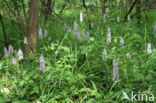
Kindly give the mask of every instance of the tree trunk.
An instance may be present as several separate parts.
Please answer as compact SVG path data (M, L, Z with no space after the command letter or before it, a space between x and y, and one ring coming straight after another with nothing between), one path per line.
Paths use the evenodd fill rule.
M39 6L38 0L30 0L30 6L29 15L29 19L28 34L28 41L29 39L28 43L29 45L28 44L28 49L32 52L36 51L37 42L37 38L38 24L38 20Z
M44 18L45 21L43 22L46 24L50 18L53 11L54 6L55 2L55 0L40 0L41 2L41 7L42 5L41 10L41 14Z
M85 0L83 0L83 5L86 10L88 18L89 28L90 30L91 28L91 22L89 12L88 8L85 3Z
M1 12L0 10L0 19L2 27L3 32L4 40L6 47L8 46L6 35L5 29L2 17ZM2 41L2 40L1 39L1 41Z
M141 14L140 10L141 6L141 0L137 0L137 4L136 9L137 18L138 20L141 19Z

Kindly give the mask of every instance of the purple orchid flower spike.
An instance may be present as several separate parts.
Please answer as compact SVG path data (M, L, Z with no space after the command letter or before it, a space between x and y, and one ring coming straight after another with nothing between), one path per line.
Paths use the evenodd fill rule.
M6 46L4 49L4 54L5 58L8 58L8 52Z
M10 43L9 48L9 53L13 54L14 50L13 51L13 47Z
M80 12L80 21L82 24L83 20L83 14L84 13Z
M64 31L67 31L67 25L68 24L64 23Z
M74 36L76 37L78 30L78 26L76 20L74 23Z
M129 53L126 54L127 58L127 59L131 59L131 54Z
M16 65L16 60L14 56L12 59L12 64L15 65Z
M129 13L127 19L129 22L131 19Z
M121 36L120 41L120 46L122 46L123 48L124 44L124 40Z
M109 8L106 8L105 11L106 16L108 16L109 10Z
M46 29L45 32L44 37L47 37L48 31Z
M118 64L115 58L113 61L113 82L117 82L119 78L118 69Z
M89 38L90 37L90 33L88 31L87 33L87 37Z
M147 53L150 54L152 53L151 47L151 43L148 43L147 46Z
M39 33L39 38L41 41L43 37L42 34L42 30L40 26Z
M156 33L156 23L154 26L154 33Z
M103 17L103 24L107 23L106 22L106 14L104 14Z
M111 43L111 33L110 31L107 35L107 42L106 40L107 44L109 44Z
M21 60L23 59L23 53L21 49L19 49L18 52L18 59Z
M102 55L102 60L106 60L108 57L107 51L108 50L104 49Z
M42 73L45 69L45 61L43 55L41 55L40 58L40 70Z
M27 37L24 37L24 44L27 45L28 45L28 42Z

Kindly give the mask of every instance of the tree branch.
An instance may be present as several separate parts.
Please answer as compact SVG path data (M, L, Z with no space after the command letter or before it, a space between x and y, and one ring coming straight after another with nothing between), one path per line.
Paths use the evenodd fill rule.
M21 29L21 25L23 24L21 24L19 19L14 11L14 10L11 9L6 0L3 0L11 12L15 17L17 20L19 27L22 31L24 31L22 27Z
M59 15L61 15L66 6L66 2L62 7L59 13Z
M128 12L125 17L125 19L126 21L129 14L130 14L134 7L137 2L137 0L135 0Z
M16 9L18 16L18 17L21 21L23 25L22 28L22 29L24 33L25 34L26 34L25 29L25 27L24 27L26 24L23 19L20 13L18 5L16 1L17 0L12 1L14 2L14 5Z

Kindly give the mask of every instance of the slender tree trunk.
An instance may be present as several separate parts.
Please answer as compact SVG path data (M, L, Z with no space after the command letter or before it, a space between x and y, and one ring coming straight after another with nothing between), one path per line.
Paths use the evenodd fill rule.
M18 23L20 31L20 33L22 36L21 31L24 31L22 27L22 25L18 17L13 9L11 9L11 8L7 1L5 0L2 1L7 5L7 6L10 11L15 17Z
M137 0L137 4L136 9L137 18L138 20L141 19L141 14L140 10L141 6L141 0Z
M83 5L86 10L88 18L89 28L90 30L91 28L91 22L89 12L88 8L85 3L85 0L83 0Z
M41 14L44 18L44 23L46 24L48 20L49 20L52 13L55 2L55 0L40 0L41 2L41 7L42 5L41 10Z
M46 6L44 18L45 18L45 24L46 24L50 17L52 12L52 5L53 1L51 0L47 0L47 2L45 6Z
M2 27L3 32L4 40L6 47L8 46L6 35L5 29L2 17L1 12L0 10L0 19ZM1 39L1 41L2 41L2 40Z
M36 51L37 42L37 38L38 24L38 19L39 7L39 3L38 2L40 1L36 0L30 0L30 6L29 15L29 19L28 34L28 41L29 39L28 45L29 43L28 47L29 51L34 52Z
M23 19L20 13L19 8L19 7L16 0L14 0L14 5L17 12L19 22L23 23L21 24L22 32L24 32L25 36L26 34L25 28L26 24ZM20 22L20 20L21 20L21 21Z

